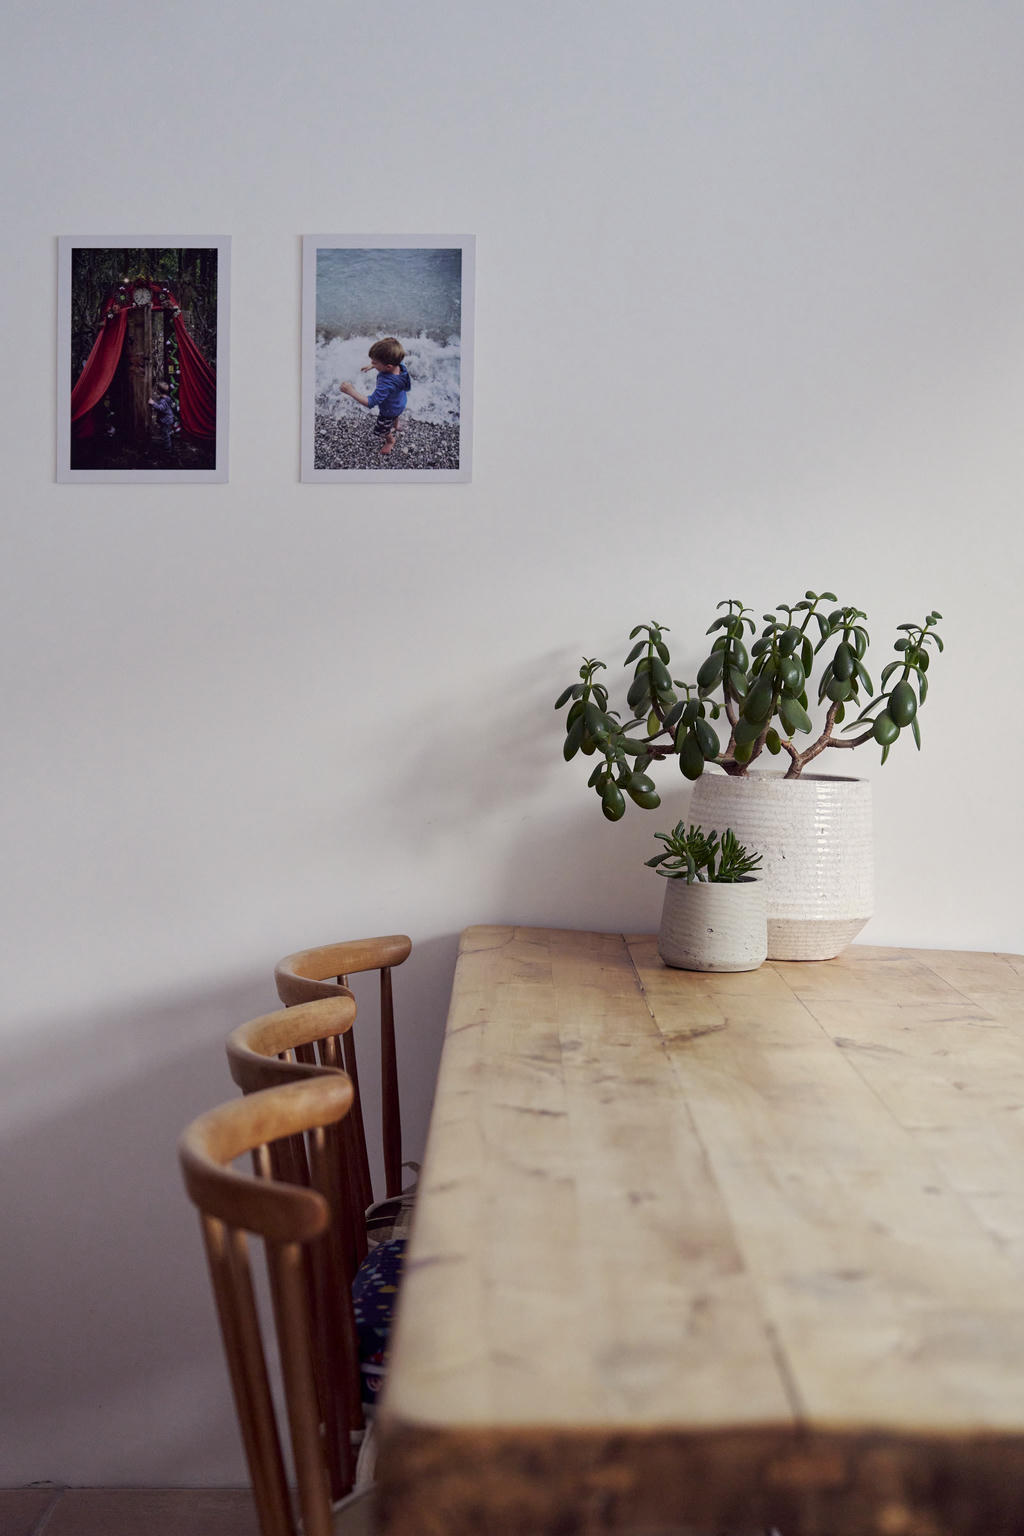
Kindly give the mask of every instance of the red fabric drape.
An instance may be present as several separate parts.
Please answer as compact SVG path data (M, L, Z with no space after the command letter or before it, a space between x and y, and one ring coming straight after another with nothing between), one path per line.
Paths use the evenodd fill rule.
M179 406L182 427L188 434L212 440L216 435L216 376L185 327L176 297L163 284L149 284L153 295L153 310L167 310L172 314L180 361ZM114 377L123 348L129 304L121 304L113 293L106 303L101 328L71 395L71 417L74 434L79 437L91 436L95 428L95 420L91 413L102 400Z
M104 318L104 322L71 395L71 417L77 436L90 436L95 425L89 414L104 396L113 378L122 351L126 325L126 311L122 308L110 319Z
M216 434L216 377L186 329L180 313L174 315L174 326L178 344L180 368L179 401L181 423L184 430L198 437L212 439Z

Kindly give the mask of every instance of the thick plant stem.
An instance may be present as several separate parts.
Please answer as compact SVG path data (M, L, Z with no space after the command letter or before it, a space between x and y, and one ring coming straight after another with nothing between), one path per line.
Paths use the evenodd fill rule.
M873 729L869 729L857 737L847 740L831 740L827 743L830 747L851 749L863 744L872 738L873 734Z
M814 759L829 746L838 744L831 740L836 715L839 707L838 702L833 702L828 710L824 727L819 737L803 753L789 745L792 761L785 777L789 779L798 777L806 764Z
M828 747L835 748L852 748L861 744L871 738L872 733L870 729L859 737L848 740L833 740L832 734L839 705L835 701L829 708L823 730L818 739L802 753L795 749L790 741L782 742L792 759L791 765L785 776L787 779L798 777L806 764L815 758Z

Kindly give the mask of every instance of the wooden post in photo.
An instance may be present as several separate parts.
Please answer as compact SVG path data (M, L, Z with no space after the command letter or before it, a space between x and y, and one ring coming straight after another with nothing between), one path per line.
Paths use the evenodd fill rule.
M156 385L162 380L167 380L165 344L165 311L154 309L151 313L151 344L150 348L151 368L150 390L147 398L153 398Z
M130 440L141 447L147 444L149 436L150 418L148 402L152 394L153 382L152 359L152 298L147 286L134 289L134 305L127 318L125 344L128 379L128 435Z

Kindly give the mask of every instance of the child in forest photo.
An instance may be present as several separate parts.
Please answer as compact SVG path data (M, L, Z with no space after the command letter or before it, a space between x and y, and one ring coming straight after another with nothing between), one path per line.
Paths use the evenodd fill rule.
M390 453L394 448L399 427L399 419L406 408L411 379L403 363L405 352L401 343L395 337L387 337L374 343L368 351L369 361L360 371L377 370L376 388L368 397L362 395L346 382L339 383L339 390L359 404L368 408L377 407L378 415L373 431L381 438L380 448L382 453Z
M155 388L155 398L150 398L148 403L154 414L161 447L168 461L171 457L172 443L172 435L175 429L175 418L170 396L170 385L165 381L159 381Z

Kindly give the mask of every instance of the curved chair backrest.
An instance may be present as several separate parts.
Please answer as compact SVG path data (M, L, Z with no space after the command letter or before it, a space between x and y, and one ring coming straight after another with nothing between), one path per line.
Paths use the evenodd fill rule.
M246 1095L288 1083L343 1076L351 1082L342 1069L344 1046L356 1015L355 1001L347 994L276 1011L241 1024L227 1037L226 1050L231 1077ZM352 1109L339 1131L338 1142L348 1194L341 1233L353 1271L366 1255L366 1230L363 1215L372 1198L365 1144L354 1085ZM291 1138L274 1148L275 1172L292 1183L308 1184L310 1175L303 1138Z
M179 1156L188 1197L198 1207L233 1391L263 1536L297 1536L299 1528L289 1495L281 1432L269 1383L263 1323L254 1296L247 1233L264 1240L303 1536L329 1536L340 1529L331 1505L349 1493L355 1476L350 1436L364 1425L359 1400L359 1359L349 1288L351 1275L336 1234L346 1198L335 1140L351 1109L354 1089L345 1075L334 1073L257 1092L213 1109L188 1125L179 1142ZM306 1188L273 1177L270 1148L298 1136L306 1144L310 1181ZM252 1153L254 1173L236 1171L230 1164L245 1153Z
M226 1048L232 1078L246 1094L272 1086L343 1071L344 1037L350 1032L356 1016L356 1006L351 994L346 993L331 999L323 999L290 1008L282 1008L239 1025L229 1036Z
M386 1197L390 1198L401 1193L402 1144L391 973L392 968L403 963L411 952L411 940L403 934L328 944L292 954L275 966L275 980L280 1000L289 1008L315 1000L352 996L346 984L348 976L375 969L380 971L380 1038L382 1131ZM343 1036L345 1068L355 1083L358 1124L362 1132L359 1082L352 1029Z

